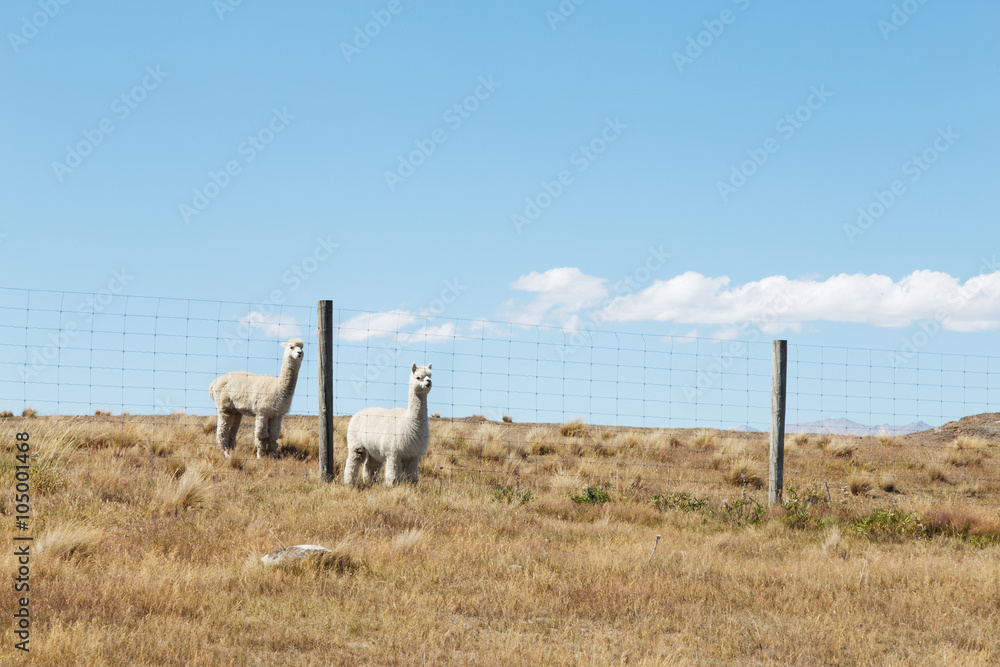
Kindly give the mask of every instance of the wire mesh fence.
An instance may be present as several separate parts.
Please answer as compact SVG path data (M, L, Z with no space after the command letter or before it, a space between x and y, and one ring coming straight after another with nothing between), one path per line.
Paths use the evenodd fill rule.
M575 329L409 313L334 309L334 365L335 459L342 466L347 418L366 406L405 407L411 364L433 364L434 383L429 398L431 445L421 468L421 477L478 476L484 479L575 488L592 483L615 483L617 488L758 493L766 486L768 433L771 415L771 342L751 328L747 341L663 335L654 331L613 331L592 325ZM305 340L305 354L290 411L282 427L280 455L297 460L316 458L318 383L316 307L0 288L0 405L8 430L34 412L47 437L64 441L69 466L95 465L97 454L136 459L218 459L223 455L215 443L215 407L207 389L214 378L233 370L279 375L284 341L293 336ZM989 414L997 402L999 358L789 344L785 483L826 492L962 494L989 498L1000 494L1000 423ZM243 452L253 451L252 420L245 420L236 442Z

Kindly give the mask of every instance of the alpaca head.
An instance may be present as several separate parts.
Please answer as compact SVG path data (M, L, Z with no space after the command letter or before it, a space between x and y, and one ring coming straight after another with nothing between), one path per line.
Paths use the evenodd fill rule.
M424 396L430 391L432 384L431 377L432 373L431 371L432 363L425 366L419 366L414 362L411 369L410 384L410 389L419 395Z
M295 364L300 363L303 357L303 341L298 338L293 338L281 345L285 348L284 355L284 361L290 361Z

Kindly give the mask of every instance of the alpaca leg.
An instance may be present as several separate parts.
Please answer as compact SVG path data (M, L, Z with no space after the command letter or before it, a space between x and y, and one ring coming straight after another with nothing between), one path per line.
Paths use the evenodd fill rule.
M238 431L243 417L242 413L238 412L230 414L228 418L230 422L230 430L228 438L227 447L231 452L234 451L236 444Z
M280 435L280 432L282 417L274 417L269 420L268 431L268 447L270 452L276 455L278 447L277 442Z
M398 482L401 469L399 455L396 453L391 453L386 458L384 476L386 486L392 486Z
M265 416L257 415L255 422L255 439L257 450L257 457L259 460L262 456L262 453L266 453L267 449L268 431L268 420Z
M344 481L345 485L353 485L356 479L359 467L364 466L367 453L363 448L355 447L357 448L349 448L344 470Z
M416 484L418 481L418 469L419 459L414 459L411 461L407 461L404 467L403 479L410 483Z
M382 464L370 455L367 455L364 461L363 467L361 471L362 481L365 484L373 484L376 480L380 468Z
M228 459L235 445L236 433L239 427L241 416L239 412L231 412L219 410L217 420L217 443L224 454Z

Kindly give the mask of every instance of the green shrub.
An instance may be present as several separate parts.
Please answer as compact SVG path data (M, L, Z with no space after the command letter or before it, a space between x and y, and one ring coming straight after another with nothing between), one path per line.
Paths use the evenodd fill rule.
M695 512L705 508L708 504L708 498L697 498L685 492L676 492L668 497L656 495L650 501L660 510L669 509L677 509L686 512Z
M533 493L529 490L519 490L508 485L494 489L494 500L498 502L505 502L511 505L515 503L523 505L529 503L533 498Z
M611 502L611 497L608 489L612 488L610 483L606 483L601 487L589 487L585 488L582 494L574 494L570 496L571 500L578 503L597 504L601 504Z
M718 514L719 519L724 523L739 527L747 525L763 523L766 519L766 508L760 503L752 498L742 498L731 501L724 501L720 507Z

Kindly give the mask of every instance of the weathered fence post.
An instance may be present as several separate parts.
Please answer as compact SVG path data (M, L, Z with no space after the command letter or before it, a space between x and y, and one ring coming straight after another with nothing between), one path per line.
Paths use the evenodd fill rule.
M773 506L781 501L783 485L784 436L785 422L787 359L787 340L774 340L772 347L772 373L770 451L769 465L768 500L769 505Z
M324 481L332 481L334 477L333 432L333 354L332 300L320 300L317 304L318 325L319 363L319 454L320 478Z

